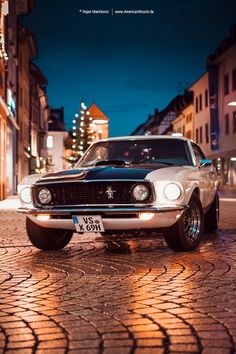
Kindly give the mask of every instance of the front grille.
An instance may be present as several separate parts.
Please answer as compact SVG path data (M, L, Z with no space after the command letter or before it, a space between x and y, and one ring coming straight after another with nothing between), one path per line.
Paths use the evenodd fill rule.
M149 189L149 195L147 199L142 202L137 202L132 195L132 189L138 183L133 181L103 181L99 182L74 182L52 183L45 185L35 185L32 189L33 200L35 205L41 205L37 197L40 190L44 187L48 188L51 192L53 197L51 202L46 206L62 206L108 204L114 205L127 204L149 204L153 202L153 197L150 183L146 182L139 182L145 184ZM109 194L113 196L113 198L109 198Z

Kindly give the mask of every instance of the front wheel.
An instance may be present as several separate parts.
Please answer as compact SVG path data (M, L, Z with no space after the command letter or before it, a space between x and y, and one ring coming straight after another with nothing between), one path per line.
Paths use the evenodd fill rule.
M202 207L199 198L195 192L189 202L188 207L183 213L177 222L172 226L166 230L164 232L165 241L170 248L176 251L189 251L193 250L197 248L202 238L204 229L204 217Z
M29 239L33 245L39 249L44 250L58 250L64 248L70 241L74 232L70 230L56 229L54 229L41 227L33 222L32 220L27 217L26 220L26 228Z

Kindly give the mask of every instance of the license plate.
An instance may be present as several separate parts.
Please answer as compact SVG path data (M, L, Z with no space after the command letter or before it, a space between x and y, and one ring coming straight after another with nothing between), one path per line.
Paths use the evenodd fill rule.
M77 232L91 233L96 232L103 232L104 230L104 228L101 216L99 215L90 216L92 215L87 216L85 215L79 216L75 215L73 216L72 216L75 227Z

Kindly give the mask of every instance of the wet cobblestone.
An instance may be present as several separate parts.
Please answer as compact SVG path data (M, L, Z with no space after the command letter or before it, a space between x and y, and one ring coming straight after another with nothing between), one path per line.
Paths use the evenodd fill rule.
M151 237L147 238L103 239L95 235L89 236L74 235L72 242L65 249L58 252L42 252L34 248L27 239L24 227L24 217L13 211L0 210L0 353L48 353L53 354L68 353L93 354L98 353L113 354L192 353L216 354L235 353L236 326L236 224L234 213L236 201L223 201L222 206L222 213L219 232L205 237L199 249L190 253L176 253L168 249L162 238Z

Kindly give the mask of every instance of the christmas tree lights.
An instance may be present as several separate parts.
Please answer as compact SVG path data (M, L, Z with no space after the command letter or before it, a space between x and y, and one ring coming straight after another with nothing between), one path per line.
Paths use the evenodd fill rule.
M95 133L92 121L94 120L91 116L89 111L86 106L84 102L81 102L80 109L79 113L76 113L72 121L73 124L72 129L72 138L73 136L72 143L73 143L72 148L73 152L72 154L74 161L75 162L83 155L92 142L94 142L95 138Z

